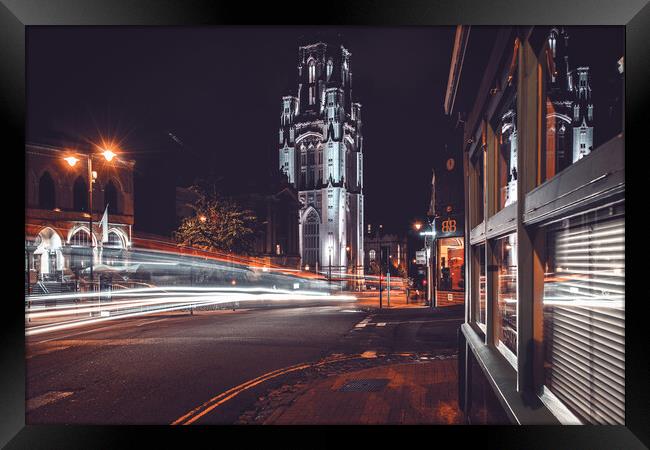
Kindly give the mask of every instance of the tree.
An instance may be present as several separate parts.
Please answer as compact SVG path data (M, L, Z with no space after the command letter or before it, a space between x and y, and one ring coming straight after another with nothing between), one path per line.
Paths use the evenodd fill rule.
M253 244L258 225L256 217L252 211L241 207L234 200L226 198L217 193L215 187L206 187L206 185L195 184L189 188L197 196L192 205L194 211L193 215L184 219L177 230L176 239L181 244L208 250L215 250L245 254L250 253L253 249Z

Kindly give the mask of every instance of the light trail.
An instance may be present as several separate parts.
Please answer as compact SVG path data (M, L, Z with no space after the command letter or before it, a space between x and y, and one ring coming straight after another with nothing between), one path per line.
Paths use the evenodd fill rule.
M177 296L131 302L125 302L117 301L101 304L84 305L66 310L42 311L26 314L27 320L57 317L68 315L85 315L89 314L107 312L108 316L77 319L33 326L26 329L26 336L39 334L125 318L135 317L149 314L165 312L223 304L254 302L292 302L322 300L333 302L348 301L355 301L356 297L348 295L334 295L318 293L271 293L257 294L241 293L206 293L202 295ZM146 306L147 310L133 311L134 308L142 308ZM118 314L109 314L117 310Z

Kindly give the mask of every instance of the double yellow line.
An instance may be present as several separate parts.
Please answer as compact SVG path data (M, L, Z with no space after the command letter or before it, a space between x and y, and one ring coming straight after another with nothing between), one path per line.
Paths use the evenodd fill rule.
M353 359L362 358L366 356L358 355L345 356L326 359L316 363L302 363L272 371L234 387L214 397L172 422L171 425L190 425L216 408L244 391L269 380L288 373L312 367L318 367L327 364Z

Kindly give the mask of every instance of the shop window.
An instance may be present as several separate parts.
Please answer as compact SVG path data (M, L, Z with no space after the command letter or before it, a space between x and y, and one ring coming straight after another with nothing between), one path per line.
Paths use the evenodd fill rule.
M475 180L475 185L473 189L476 193L476 202L475 209L476 215L472 225L473 228L484 221L484 214L485 176L484 178L485 167L484 163L485 159L483 148L478 148L476 152L477 154L473 159L472 163L474 170L476 176L471 179Z
M516 234L512 234L495 241L495 249L496 263L498 272L497 281L497 307L495 313L495 333L498 346L513 365L516 359L517 351L517 243Z
M465 287L464 260L464 251L463 238L443 238L437 240L438 248L437 266L438 282L438 289L441 291L463 291Z
M485 263L486 259L485 248L485 243L474 247L475 255L477 259L479 271L478 290L478 296L477 321L480 324L484 326L486 325L486 269Z
M518 147L517 114L516 73L515 73L504 95L506 99L499 114L494 129L496 142L495 142L497 157L497 211L498 211L517 201L517 161Z
M622 66L618 64L624 49L622 32L614 29L606 31L611 42L620 42L620 51L615 51L615 44L599 52L586 52L585 44L579 45L590 41L590 30L570 27L551 29L540 57L538 72L540 80L539 95L542 108L540 117L542 134L538 164L538 184L548 180L572 164L589 155L594 148L622 132L622 113L623 109L624 77ZM597 86L605 91L592 97L592 86ZM602 30L598 30L599 38L603 39Z
M608 424L623 425L625 417L625 227L624 212L621 207L618 211L612 207L567 219L548 228L546 234L546 260L543 303L544 375L545 387L571 411L581 422L593 424Z

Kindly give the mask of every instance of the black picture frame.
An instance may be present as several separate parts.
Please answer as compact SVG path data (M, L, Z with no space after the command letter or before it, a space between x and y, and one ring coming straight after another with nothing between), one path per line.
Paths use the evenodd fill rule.
M632 160L626 181L632 185L627 191L633 200L632 207L628 207L626 258L628 270L627 291L645 294L639 296L627 295L626 318L626 427L424 427L336 428L285 428L282 437L285 446L339 445L370 444L384 440L386 432L404 434L412 445L458 445L469 439L480 448L643 448L650 445L648 384L649 380L644 309L648 290L644 284L643 268L642 207L634 208L634 197L643 198L645 175L634 176L645 167L639 161L647 145L641 145L644 128L647 128L650 70L650 7L647 0L572 0L535 0L363 1L316 4L309 12L307 4L271 3L264 7L249 2L157 0L0 0L0 111L7 130L3 136L5 174L24 161L19 149L25 145L25 27L37 25L92 25L171 26L270 25L272 16L276 25L428 26L464 24L488 25L624 25L626 29L626 147L631 149ZM231 427L169 427L25 426L25 342L22 298L24 294L19 280L23 278L22 268L14 261L21 250L18 235L25 231L20 196L11 195L18 181L5 175L5 202L12 199L11 209L5 208L5 242L12 243L7 251L4 287L11 287L3 297L2 354L0 376L0 444L9 448L91 448L134 447L155 439L170 447L206 437L208 443L227 445L224 432L241 442L251 438L278 439L277 428L259 428ZM312 440L298 432L309 431L319 440ZM341 439L340 430L354 431Z

